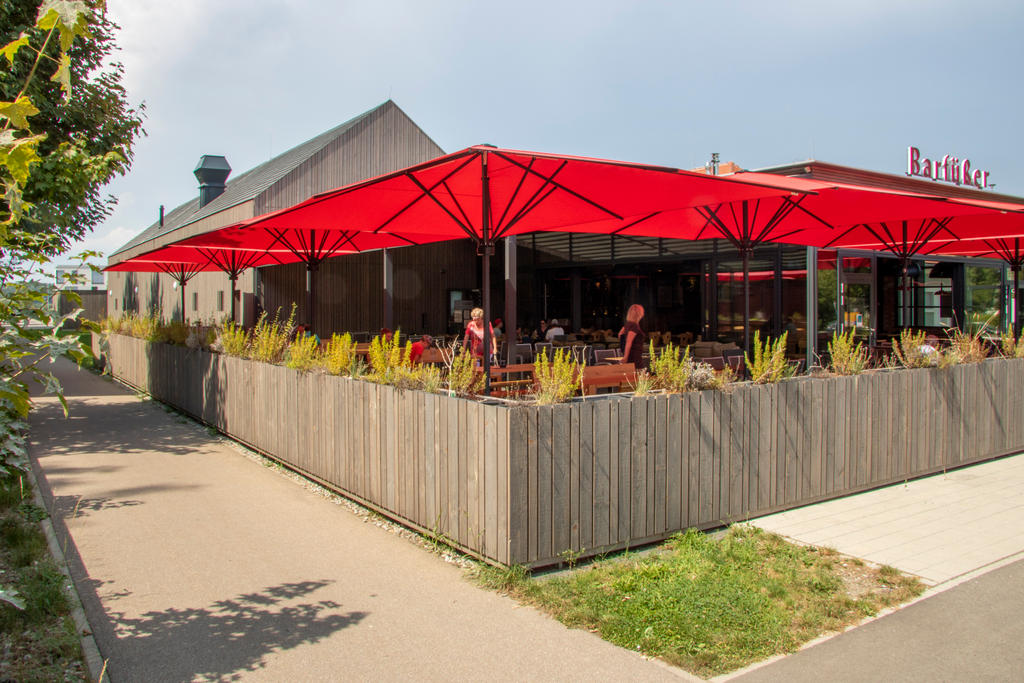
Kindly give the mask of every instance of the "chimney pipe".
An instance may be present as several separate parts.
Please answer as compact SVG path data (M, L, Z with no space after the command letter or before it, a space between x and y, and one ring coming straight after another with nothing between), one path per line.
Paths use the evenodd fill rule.
M159 210L159 226L162 227L164 226L164 205L160 205Z
M226 181L231 171L231 167L224 156L203 155L194 171L194 175L200 183L199 205L200 209L224 192L226 188Z

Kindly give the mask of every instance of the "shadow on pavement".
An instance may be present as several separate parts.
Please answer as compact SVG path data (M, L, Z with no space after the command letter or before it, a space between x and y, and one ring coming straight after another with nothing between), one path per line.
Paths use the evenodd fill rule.
M293 603L333 582L325 580L281 584L216 602L206 607L151 611L135 618L114 612L110 614L121 657L111 663L111 670L120 680L232 680L240 678L242 672L258 670L265 665L265 656L269 653L319 641L364 619L368 613L359 611L343 612L340 605L331 601Z

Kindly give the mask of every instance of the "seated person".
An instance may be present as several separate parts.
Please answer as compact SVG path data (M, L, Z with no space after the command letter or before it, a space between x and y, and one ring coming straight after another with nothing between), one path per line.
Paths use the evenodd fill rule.
M552 319L545 334L545 341L549 342L553 342L556 336L563 336L566 334L563 328L559 323L558 319Z
M304 323L299 323L295 329L295 341L307 337L311 337L315 339L318 345L320 344L320 340L318 336L310 330L309 324Z
M411 346L409 358L410 363L419 363L425 349L432 348L434 345L432 337L429 335L422 335L419 341L413 343Z

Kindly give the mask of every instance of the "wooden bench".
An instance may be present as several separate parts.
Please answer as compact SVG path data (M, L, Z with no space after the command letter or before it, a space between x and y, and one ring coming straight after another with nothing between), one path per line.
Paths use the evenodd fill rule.
M634 363L599 365L585 367L583 373L583 390L585 395L595 394L598 389L612 388L616 391L631 390L636 381L636 371Z
M491 382L490 380L491 395L499 397L524 393L534 389L536 382L534 371L534 364L523 364L514 364L503 367L491 366L490 371ZM511 375L519 375L519 378L509 379Z

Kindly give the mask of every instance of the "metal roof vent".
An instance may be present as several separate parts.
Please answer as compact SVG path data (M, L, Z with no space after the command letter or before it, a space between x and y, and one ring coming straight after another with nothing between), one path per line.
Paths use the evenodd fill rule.
M224 156L203 155L194 171L195 176L200 183L199 208L203 207L225 191L227 179L232 169Z

